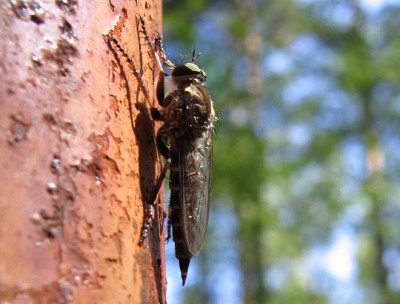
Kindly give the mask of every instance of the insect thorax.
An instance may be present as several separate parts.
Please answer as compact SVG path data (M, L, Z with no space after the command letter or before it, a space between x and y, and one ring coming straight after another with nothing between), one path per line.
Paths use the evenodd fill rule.
M192 80L179 84L178 88L167 95L164 101L165 107L165 123L171 131L171 136L177 138L184 137L195 138L202 137L204 133L213 129L213 125L215 118L212 102L208 92L204 85Z

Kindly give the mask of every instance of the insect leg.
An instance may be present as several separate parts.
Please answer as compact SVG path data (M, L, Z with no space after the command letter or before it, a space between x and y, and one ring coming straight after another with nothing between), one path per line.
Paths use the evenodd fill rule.
M139 239L139 244L142 244L147 237L148 235L149 229L151 225L153 216L153 210L156 200L164 181L167 172L170 166L171 162L171 158L170 158L168 159L167 159L163 169L160 175L156 184L155 189L150 199L148 204L146 205L145 214L145 218L140 240Z
M155 188L150 198L148 203L145 208L145 218L140 240L139 239L139 244L142 244L146 238L148 234L149 229L151 225L153 216L153 210L155 203L164 181L166 174L170 167L171 163L171 154L166 133L169 131L167 126L163 125L159 130L157 134L157 147L161 154L165 157L166 161L155 186Z
M150 37L147 32L144 18L138 14L137 15L137 19L141 26L142 32L150 48L157 63L158 67L160 71L163 71L162 63L163 63L169 67L172 68L175 66L171 61L166 58L166 55L164 50L162 46L162 41L161 36L157 33L153 43L150 38Z
M171 215L172 211L171 204L169 204L168 213L167 231L166 243L168 243L172 236L172 230Z
M111 48L113 44L115 47L122 55L126 60L135 77L144 96L147 102L150 107L153 107L151 99L148 91L144 83L142 76L139 72L139 71L131 57L129 56L125 50L121 45L111 30L107 33L103 35L105 40L107 44L108 44Z

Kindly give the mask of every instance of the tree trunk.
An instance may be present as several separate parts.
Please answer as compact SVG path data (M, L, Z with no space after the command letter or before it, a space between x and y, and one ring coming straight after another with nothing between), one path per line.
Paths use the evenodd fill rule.
M156 129L135 78L123 58L105 43L103 34L116 25L116 35L122 45L144 73L144 81L152 97L156 72L143 34L137 30L136 13L144 17L149 36L161 31L161 1L61 1L13 0L0 4L0 66L2 78L0 85L1 108L0 117L0 168L1 172L0 197L0 302L27 303L165 303L165 254L164 249L163 204L159 203L156 208L153 224L143 245L139 246L145 203L153 189L161 164L154 144Z

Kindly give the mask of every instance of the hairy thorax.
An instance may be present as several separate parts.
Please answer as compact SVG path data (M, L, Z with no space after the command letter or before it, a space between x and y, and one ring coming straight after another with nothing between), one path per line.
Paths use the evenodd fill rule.
M211 99L206 88L201 83L191 82L180 84L178 88L169 94L165 99L165 123L174 137L184 137L186 136L195 138L202 137L203 133L208 131L213 128L215 117Z

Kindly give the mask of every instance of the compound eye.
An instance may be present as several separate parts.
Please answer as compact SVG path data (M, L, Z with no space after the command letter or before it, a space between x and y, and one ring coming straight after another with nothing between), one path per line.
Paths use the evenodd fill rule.
M187 63L185 64L178 65L173 69L172 74L172 76L176 77L185 76L196 76L202 73L203 72L204 73L198 66L192 63Z

